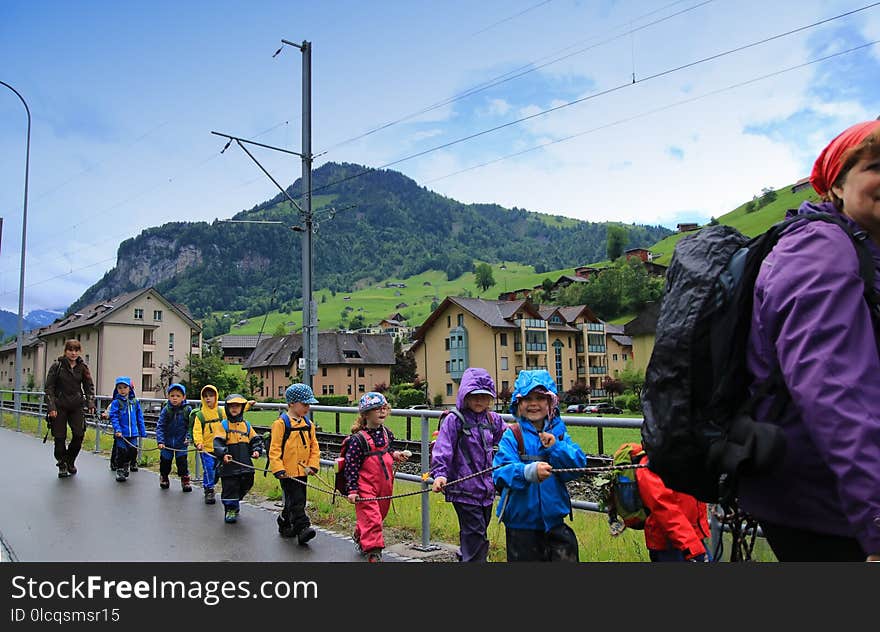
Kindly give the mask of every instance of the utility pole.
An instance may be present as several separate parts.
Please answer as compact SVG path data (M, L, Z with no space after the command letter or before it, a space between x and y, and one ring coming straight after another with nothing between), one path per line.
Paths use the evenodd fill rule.
M210 133L230 139L221 152L222 154L234 140L272 181L299 212L303 225L290 227L295 231L302 233L302 259L301 268L302 290L302 318L303 382L311 388L313 384L313 377L317 374L318 358L317 349L318 345L317 306L313 297L314 270L313 238L318 229L312 209L311 184L311 171L314 157L311 152L311 43L305 40L300 44L283 39L281 44L297 47L302 52L302 152L298 153L214 131ZM243 143L254 145L299 156L302 162L302 205L298 204L246 148ZM274 224L282 222L241 220L241 223L259 223ZM274 53L273 58L283 50L283 46ZM329 215L331 219L337 210L333 209Z

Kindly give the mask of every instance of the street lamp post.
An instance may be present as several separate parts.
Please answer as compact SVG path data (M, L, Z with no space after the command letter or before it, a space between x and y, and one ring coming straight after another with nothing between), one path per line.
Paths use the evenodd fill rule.
M31 116L29 108L25 100L17 90L7 83L0 81L2 85L7 87L18 96L25 108L27 115L26 161L25 165L24 198L22 220L21 254L20 263L19 297L15 369L15 383L14 402L17 430L21 430L20 410L22 379L22 353L24 292L27 214L28 182L31 123Z

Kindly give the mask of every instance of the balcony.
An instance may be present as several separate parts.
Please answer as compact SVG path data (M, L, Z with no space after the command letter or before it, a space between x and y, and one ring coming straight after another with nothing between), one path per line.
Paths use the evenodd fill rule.
M590 375L604 375L608 373L607 367L603 366L590 366Z
M586 374L586 370L585 367L581 367L583 366L577 368L577 375L579 376L583 376Z
M577 328L583 331L598 332L603 333L605 332L605 328L603 323L578 323Z
M607 348L605 345L588 345L588 353L598 353L605 354Z
M605 390L603 389L592 389L591 392L591 396L594 397L606 397L607 395Z
M514 322L517 326L522 327L526 329L536 329L547 330L547 321L540 319L515 319Z

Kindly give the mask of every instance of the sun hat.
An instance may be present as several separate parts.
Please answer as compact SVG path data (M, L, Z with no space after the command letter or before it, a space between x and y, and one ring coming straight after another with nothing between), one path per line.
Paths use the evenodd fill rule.
M299 383L289 385L285 392L285 399L288 404L296 403L311 404L316 404L320 402L315 397L312 389L307 384Z

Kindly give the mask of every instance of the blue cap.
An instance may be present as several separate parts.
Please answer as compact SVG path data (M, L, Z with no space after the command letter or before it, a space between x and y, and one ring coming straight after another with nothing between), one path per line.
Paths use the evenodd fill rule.
M297 402L307 404L316 404L320 402L316 399L312 390L307 384L299 383L289 385L285 392L285 399L288 404L297 403Z
M361 413L374 409L381 408L388 404L384 395L378 392L367 392L359 399L358 410Z
M170 394L171 390L176 389L180 390L184 396L185 398L186 396L186 390L185 386L179 383L171 383L167 389L167 393Z

